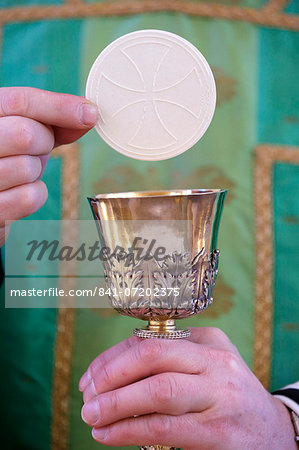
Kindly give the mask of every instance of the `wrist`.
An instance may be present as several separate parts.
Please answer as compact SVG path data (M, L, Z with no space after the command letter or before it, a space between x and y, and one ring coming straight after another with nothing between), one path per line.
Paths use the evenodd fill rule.
M280 449L283 450L297 450L298 448L295 438L296 438L296 435L292 419L291 413L289 409L280 399L273 397L274 404L278 415L278 424L275 426L278 427L279 433L279 442L281 446ZM277 430L273 430L274 433ZM277 433L274 434L277 435Z

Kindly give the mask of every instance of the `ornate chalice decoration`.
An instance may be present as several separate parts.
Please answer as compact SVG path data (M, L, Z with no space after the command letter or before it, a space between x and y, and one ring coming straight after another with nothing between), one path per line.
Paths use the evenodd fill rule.
M177 330L174 320L188 317L206 309L214 301L212 297L218 271L219 250L215 249L220 219L226 194L226 190L175 190L173 191L121 193L117 194L103 194L89 199L97 226L102 246L114 251L104 260L104 270L106 281L106 286L112 306L120 313L148 321L148 326L144 329L135 329L133 334L145 338L155 337L172 339L189 337L189 330ZM156 246L141 254L139 243L155 243Z
M189 337L190 333L188 329L176 329L176 320L194 315L206 309L213 302L213 292L218 271L219 251L216 246L221 215L226 194L225 190L214 190L182 190L104 194L89 199L103 248L114 251L105 257L104 266L106 286L111 304L119 313L148 321L148 325L142 329L135 329L134 334L142 338L157 338L176 339ZM141 449L169 449L161 446L146 446ZM140 245L151 243L146 252L141 252Z

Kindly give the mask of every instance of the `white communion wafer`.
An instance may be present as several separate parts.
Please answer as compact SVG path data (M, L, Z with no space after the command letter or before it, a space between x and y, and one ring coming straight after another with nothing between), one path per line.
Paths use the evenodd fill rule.
M94 63L88 77L85 97L99 106L99 119L95 129L107 144L124 155L141 160L163 160L180 154L192 147L205 133L213 117L216 100L216 89L213 74L203 55L188 41L175 34L159 30L142 30L125 35L108 45L100 54Z

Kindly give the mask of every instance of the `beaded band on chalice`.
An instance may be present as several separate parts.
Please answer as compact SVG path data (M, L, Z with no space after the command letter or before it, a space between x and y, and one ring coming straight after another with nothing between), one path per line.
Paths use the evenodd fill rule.
M140 447L140 450L181 450L174 447L169 447L157 445L153 446L146 446Z
M214 301L212 297L218 271L219 250L217 250L217 237L226 191L221 189L201 190L182 190L120 193L116 194L101 194L89 200L97 226L102 246L110 249L121 248L121 252L110 255L103 261L107 292L112 306L121 314L148 321L147 327L135 329L133 334L141 338L179 339L189 337L191 332L187 329L181 330L176 328L176 320L189 317L206 309ZM133 244L139 242L154 242L156 246L151 248L150 253L142 254L139 247ZM170 450L176 448L156 445L140 447L142 449Z

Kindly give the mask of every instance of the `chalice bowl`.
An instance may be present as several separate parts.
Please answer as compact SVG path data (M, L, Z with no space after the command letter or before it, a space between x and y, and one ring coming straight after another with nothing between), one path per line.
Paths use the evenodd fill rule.
M102 247L105 255L103 259L106 288L112 307L122 314L144 320L149 323L143 328L136 328L132 333L141 338L153 338L176 339L190 337L190 329L177 329L176 320L194 315L206 309L213 302L213 292L218 271L219 250L217 248L217 237L223 206L227 191L222 189L186 189L187 190L151 191L101 194L89 200L97 226ZM175 448L156 445L140 447L143 449L167 450Z

